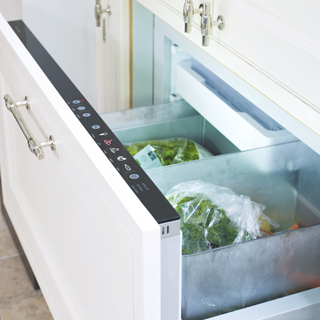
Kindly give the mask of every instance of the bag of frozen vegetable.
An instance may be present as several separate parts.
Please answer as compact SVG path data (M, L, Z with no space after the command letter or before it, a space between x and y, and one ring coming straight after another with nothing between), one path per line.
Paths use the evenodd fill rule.
M194 142L185 138L169 138L171 139L142 141L129 143L124 143L125 147L129 152L142 166L142 168L146 169L158 166L164 166L179 163L195 160L201 159L212 156L210 152L201 146ZM144 166L141 160L145 160L146 165ZM156 161L156 164L150 165L152 161Z
M182 253L186 255L245 241L257 238L262 236L260 229L262 224L266 221L275 228L280 227L277 223L262 213L266 207L251 200L248 196L238 195L228 188L218 186L199 180L179 184L170 189L166 196L169 201L179 214L181 218L181 230L183 233Z

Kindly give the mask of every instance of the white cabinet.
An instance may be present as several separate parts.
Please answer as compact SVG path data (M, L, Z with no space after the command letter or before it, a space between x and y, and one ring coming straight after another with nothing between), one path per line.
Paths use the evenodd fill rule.
M318 17L320 6L319 2L315 1L304 2L283 0L277 1L221 0L210 1L213 6L213 21L220 15L224 16L226 21L224 30L220 31L217 27L213 28L209 46L204 48L201 44L200 19L199 14L194 15L191 33L184 33L183 8L184 0L137 0L160 18L225 66L260 92L316 133L320 134L319 124L320 118L320 100L317 87L320 80L320 23ZM194 7L198 8L201 0L193 0Z
M0 14L0 135L1 153L0 157L4 202L8 212L55 319L76 320L101 319L108 309L108 319L160 319L160 230L159 226L121 177L77 119L2 16ZM25 95L29 97L31 108L19 107L20 112L31 132L40 141L46 141L49 135L53 135L56 142L56 151L44 147L45 157L41 162L30 152L25 138L18 124L6 107L3 98L4 94L9 94L14 102L22 101Z
M106 157L94 140L92 134L78 120L79 114L73 114L72 110L43 72L4 19L0 17L0 146L1 150L0 161L5 205L55 319L69 320L90 319L180 320L181 292L181 245L180 228L173 238L169 236L169 225L162 229L152 216L152 212L139 200L136 185L128 185L111 162L109 148ZM295 295L220 316L215 319L268 319L279 320L304 316L308 319L319 312L320 301L318 288ZM45 158L40 161L28 150L26 140L12 114L8 111L2 98L5 94L9 94L14 102L21 101L27 94L32 109L18 108L34 136L41 141L47 140L49 135L54 135L57 149L44 148ZM211 45L216 47L216 51L223 57L222 49L232 57L233 53L211 39ZM163 214L173 208L167 203L158 207ZM159 112L158 116L173 119L176 113ZM287 165L287 170L296 170L295 161ZM180 79L188 81L180 69ZM157 111L152 112L146 114L153 119ZM185 130L200 129L190 125ZM245 61L235 56L239 64ZM280 159L279 163L284 166L288 164ZM100 133L111 136L112 131ZM165 125L156 130L165 131ZM126 116L126 111L116 115ZM263 158L268 165L269 157ZM151 196L151 204L155 206ZM105 144L109 146L107 138Z
M97 27L94 13L95 1L70 1L66 5L65 1L33 0L0 0L0 13L9 21L22 19L28 26L55 60L63 69L85 96L96 108L100 112L104 112L130 108L130 73L129 68L130 62L129 43L130 35L128 31L129 27L129 3L115 1L109 2L105 0L100 1L102 8L111 7L111 15L104 13L101 18L101 25Z

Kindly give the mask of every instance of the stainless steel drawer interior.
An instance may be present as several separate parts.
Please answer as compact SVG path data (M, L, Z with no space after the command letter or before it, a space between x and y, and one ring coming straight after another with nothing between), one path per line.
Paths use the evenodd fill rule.
M166 194L170 188L179 183L198 179L229 188L237 193L248 196L253 200L266 206L264 213L281 225L275 235L242 243L182 257L182 319L201 319L235 310L312 288L308 285L304 286L292 280L292 274L320 275L320 254L318 249L320 240L320 201L316 191L320 189L320 156L300 141L286 143L242 152L184 101L164 105L145 107L101 115L123 143L145 140L184 137L199 143L213 153L215 157L148 170L148 174L162 192ZM301 228L294 231L287 231L297 221Z

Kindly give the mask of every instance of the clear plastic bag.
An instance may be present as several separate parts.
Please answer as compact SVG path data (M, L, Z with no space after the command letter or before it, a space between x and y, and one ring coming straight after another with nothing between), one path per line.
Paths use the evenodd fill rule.
M239 196L230 189L224 187L216 186L210 183L197 180L188 182L181 183L173 187L166 195L166 197L179 214L181 218L181 229L183 233L183 237L182 254L190 254L245 241L257 238L263 236L260 230L262 223L266 221L275 228L280 227L277 223L262 213L266 206L251 201L249 197L242 195Z
M210 152L201 146L194 142L185 138L169 138L171 139L157 140L141 141L129 143L124 143L124 145L131 155L133 156L149 145L154 148L154 152L160 161L163 166L179 163L201 159L212 156Z

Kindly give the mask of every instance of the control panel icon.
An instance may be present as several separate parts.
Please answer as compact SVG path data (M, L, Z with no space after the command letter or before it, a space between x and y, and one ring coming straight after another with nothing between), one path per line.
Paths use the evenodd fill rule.
M137 174L131 174L129 177L132 179L138 179L139 177L139 175Z
M125 168L127 171L131 171L132 170L130 166L126 164L124 164Z
M109 146L110 146L112 142L112 140L106 140L105 138L104 143Z
M102 132L104 133L100 133L99 136L105 136L109 134L106 132Z
M78 100L73 100L72 103L74 104L78 104L82 101Z
M119 148L110 148L110 151L113 153L117 153L115 152L119 151Z
M90 117L92 115L89 113L83 113L82 116L85 117Z
M122 156L121 156L117 157L118 162L119 161L123 161L127 159L126 158Z
M80 106L76 108L80 111L82 111L86 109L84 106Z
M93 129L97 130L98 129L101 127L98 125L93 125L92 128Z

